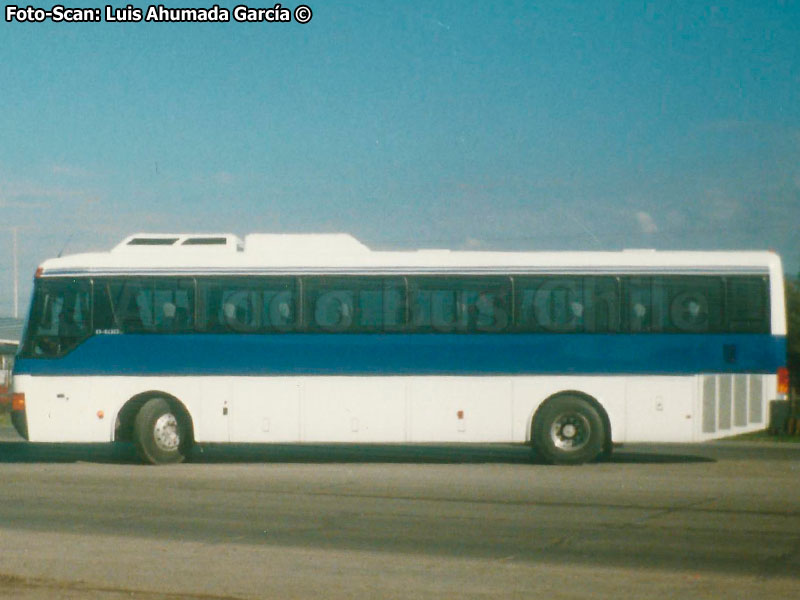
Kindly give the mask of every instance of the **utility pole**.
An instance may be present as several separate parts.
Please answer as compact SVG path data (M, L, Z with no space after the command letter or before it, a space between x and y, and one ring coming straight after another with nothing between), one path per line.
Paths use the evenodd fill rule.
M14 318L18 318L18 275L17 252L17 227L13 227L13 273L14 279L13 283L14 291Z

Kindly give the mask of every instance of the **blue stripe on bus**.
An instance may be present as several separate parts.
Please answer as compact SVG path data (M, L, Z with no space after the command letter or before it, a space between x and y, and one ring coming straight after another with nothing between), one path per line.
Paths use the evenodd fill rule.
M96 335L60 359L17 359L14 373L40 375L406 375L562 374L687 374L716 372L773 373L786 362L786 337L757 334L463 334L397 334L147 335Z

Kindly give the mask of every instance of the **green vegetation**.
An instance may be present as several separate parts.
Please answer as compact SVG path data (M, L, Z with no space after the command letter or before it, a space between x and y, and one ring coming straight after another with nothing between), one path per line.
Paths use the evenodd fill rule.
M743 441L756 442L775 442L796 443L800 443L800 435L791 435L786 433L774 434L769 433L766 429L759 431L722 438L720 441L732 441L739 442Z
M786 303L788 332L787 339L787 365L790 371L791 382L794 393L794 398L796 403L800 388L800 274L797 279L786 278ZM796 413L800 407L795 404Z
M788 276L785 279L786 290L787 338L787 366L790 372L790 400L792 400L792 412L795 418L787 421L784 432L774 434L765 430L723 438L723 441L751 441L755 442L764 441L795 443L800 443L800 424L798 420L800 416L800 275L796 280ZM788 431L798 431L794 436Z

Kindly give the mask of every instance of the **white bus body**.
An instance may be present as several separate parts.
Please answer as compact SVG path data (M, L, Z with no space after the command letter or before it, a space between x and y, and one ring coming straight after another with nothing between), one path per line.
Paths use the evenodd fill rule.
M584 462L619 442L680 442L701 441L765 428L785 357L786 324L780 257L770 252L551 252L371 251L349 235L248 235L243 243L233 235L138 234L109 251L47 260L37 272L35 298L14 375L14 423L31 442L103 442L134 439L144 459L154 462L181 461L190 442L347 442L351 443L484 442L531 442L551 462Z

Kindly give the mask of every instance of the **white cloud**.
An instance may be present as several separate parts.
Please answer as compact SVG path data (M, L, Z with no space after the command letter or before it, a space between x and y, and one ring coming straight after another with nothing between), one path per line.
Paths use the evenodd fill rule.
M77 200L93 200L99 198L98 193L89 188L69 186L24 180L12 180L4 179L0 174L0 206L7 208L38 208L58 202L69 202Z
M658 232L658 227L650 214L646 212L642 211L638 211L635 215L640 228L643 233L648 234L652 234Z
M88 170L68 165L60 164L52 165L52 175L60 175L72 177L86 177L91 175Z
M477 238L471 237L467 237L462 245L464 249L469 250L479 250L487 248L487 244L482 240Z

